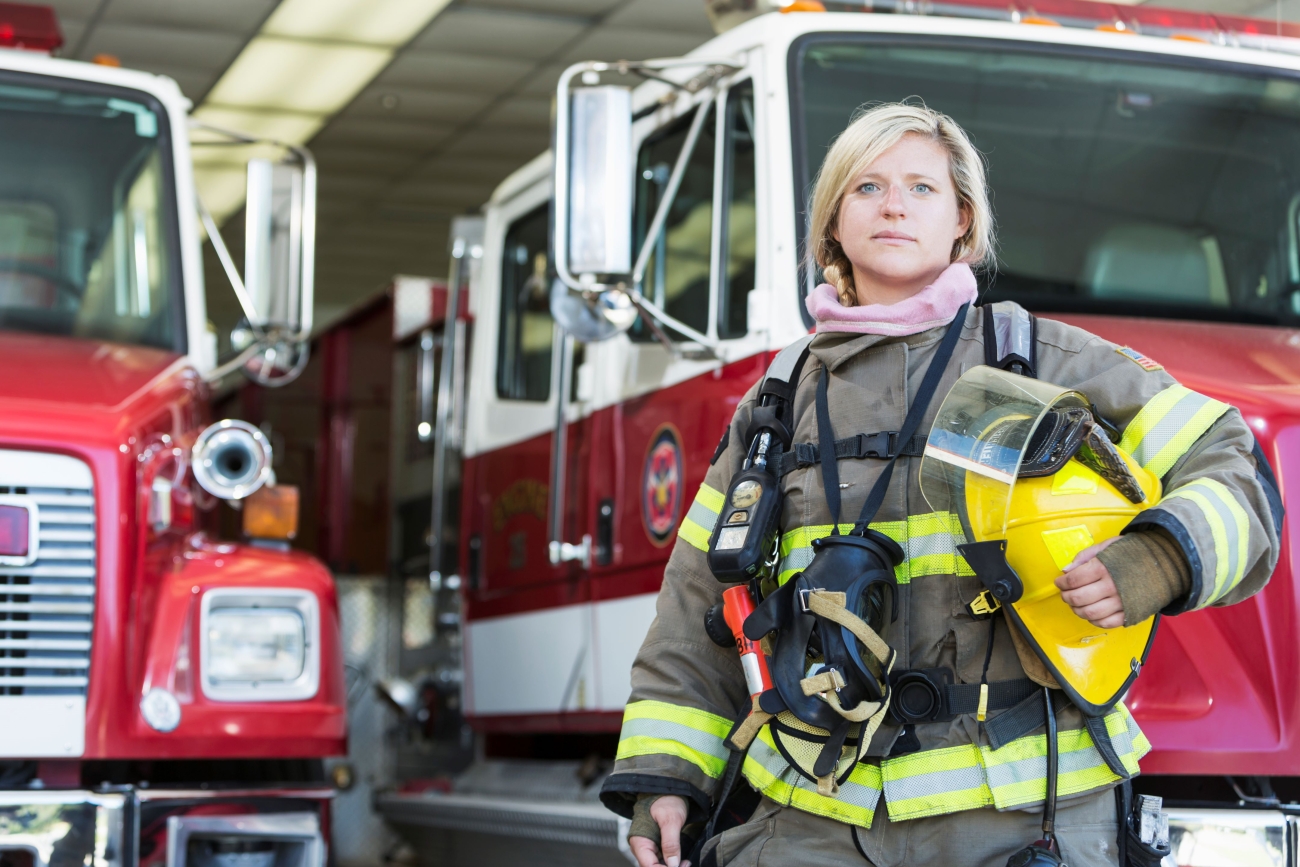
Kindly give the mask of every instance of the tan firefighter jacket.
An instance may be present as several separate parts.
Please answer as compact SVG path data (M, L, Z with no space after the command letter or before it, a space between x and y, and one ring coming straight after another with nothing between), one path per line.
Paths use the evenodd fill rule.
M1164 481L1164 500L1133 522L1164 528L1179 542L1193 570L1192 592L1166 609L1166 615L1238 602L1262 589L1277 562L1279 506L1268 467L1257 473L1253 436L1236 409L1182 387L1154 362L1075 327L1040 318L1037 331L1038 379L1085 393L1103 418L1123 431L1121 446ZM709 572L705 551L731 477L740 468L756 385L740 403L721 450L682 523L657 602L657 615L635 661L615 767L601 795L611 809L629 816L637 793L674 793L706 813L729 756L724 741L734 721L750 704L736 649L716 646L703 631L704 614L725 589ZM889 757L901 727L885 725L835 796L819 796L816 784L800 776L774 747L767 727L750 746L742 770L750 784L773 801L868 828L881 797L893 822L989 806L1002 810L1038 805L1045 799L1046 747L1042 728L993 750L973 713L913 727L921 749ZM965 540L954 515L931 512L918 485L920 458L900 457L888 495L871 525L900 542L907 558L897 570L900 616L881 635L898 654L895 670L949 667L963 683L980 682L990 624L972 619L965 608L983 588L954 548ZM822 364L830 368L829 403L835 438L899 429L946 326L903 338L828 332L815 337L794 398L795 444L819 442L813 401ZM811 540L831 532L820 470L814 465L785 474L779 572L782 583L812 561ZM1059 715L1060 797L1109 788L1119 779L1102 758L1072 705ZM928 432L941 402L960 374L984 362L982 316L971 308L956 349L919 430ZM848 532L885 461L869 458L840 460L843 532ZM1121 702L1104 720L1119 758L1131 774L1151 746ZM998 616L989 682L1026 677L1003 618Z

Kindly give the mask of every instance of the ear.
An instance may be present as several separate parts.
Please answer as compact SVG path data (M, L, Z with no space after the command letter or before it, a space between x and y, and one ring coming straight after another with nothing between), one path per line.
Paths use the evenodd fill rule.
M958 225L954 240L960 239L970 228L972 221L971 213L968 207L959 202L958 211Z

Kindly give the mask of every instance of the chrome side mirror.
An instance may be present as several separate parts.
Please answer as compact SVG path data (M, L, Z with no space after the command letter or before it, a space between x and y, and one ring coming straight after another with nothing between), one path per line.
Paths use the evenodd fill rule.
M244 322L230 336L237 355L204 375L213 382L241 367L249 378L262 385L273 387L287 384L299 376L308 361L314 299L316 200L316 163L307 148L253 137L192 120L191 127L214 133L237 144L273 145L288 153L283 160L253 159L248 161L245 206L245 274L241 276L213 218L200 199L196 200L203 225L244 314Z
M631 251L633 180L631 90L625 86L579 87L572 92L571 149L568 177L568 270L578 275L581 283L594 283L601 276L626 277L632 269Z
M632 241L635 159L632 146L633 113L630 87L601 84L601 74L634 75L659 80L687 93L714 88L718 80L742 67L735 59L678 58L637 62L583 62L566 68L557 85L554 161L554 257L559 287L552 294L552 313L565 331L586 342L606 339L626 330L640 313L651 330L670 351L677 352L661 326L667 326L710 350L716 346L712 339L666 313L643 296L639 286L652 247L666 217L706 113L701 107L638 255L633 259ZM676 67L696 67L705 70L686 84L679 85L658 73ZM572 87L576 77L583 86Z
M303 233L306 175L303 165L262 159L253 159L248 162L245 208L245 286L260 320L252 324L285 329L293 333L301 333L304 316L310 321L311 312L303 309Z

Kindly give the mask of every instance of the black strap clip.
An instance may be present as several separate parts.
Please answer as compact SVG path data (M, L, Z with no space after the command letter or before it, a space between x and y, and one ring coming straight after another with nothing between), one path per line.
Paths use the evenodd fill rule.
M870 434L858 433L857 458L867 458L890 459L898 455L898 431L885 431Z

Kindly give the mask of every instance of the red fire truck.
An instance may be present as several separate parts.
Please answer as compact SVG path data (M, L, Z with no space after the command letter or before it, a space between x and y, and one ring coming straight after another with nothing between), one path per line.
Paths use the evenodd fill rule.
M320 759L345 751L345 718L337 604L332 577L318 561L288 549L296 520L296 492L275 484L270 445L262 431L242 421L209 419L210 383L242 367L267 385L283 382L300 369L311 312L315 168L305 150L249 163L245 279L240 278L208 212L200 213L236 287L245 315L234 357L219 366L206 310L187 101L170 78L52 58L62 39L52 9L0 3L0 405L0 865L324 864L331 792ZM246 542L226 542L202 531L224 500L241 507ZM215 134L229 145L251 141L235 134Z
M776 351L810 330L802 299L817 280L802 253L809 191L828 144L863 104L917 97L957 119L987 157L999 230L998 268L981 276L984 299L1014 299L1038 314L1072 322L1154 358L1190 388L1240 407L1286 491L1300 452L1300 29L1290 24L1076 0L877 0L868 4L712 0L719 35L685 58L639 63L582 63L565 72L558 90L556 146L505 180L484 210L481 268L468 293L477 335L457 376L467 378L458 571L463 599L464 713L484 738L481 759L443 793L383 795L378 809L410 838L441 847L447 864L491 851L519 862L620 863L621 826L595 802L599 775L573 780L584 750L611 752L629 687L629 668L652 617L665 562L732 411ZM1297 864L1295 805L1300 798L1300 585L1293 576L1290 520L1277 572L1264 593L1244 604L1167 619L1127 704L1154 745L1138 788L1164 795L1173 808L1174 860L1181 864ZM480 243L461 230L455 251Z

